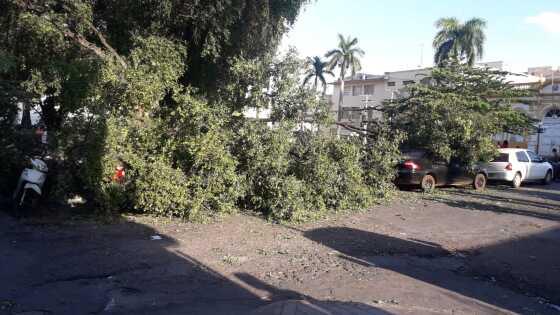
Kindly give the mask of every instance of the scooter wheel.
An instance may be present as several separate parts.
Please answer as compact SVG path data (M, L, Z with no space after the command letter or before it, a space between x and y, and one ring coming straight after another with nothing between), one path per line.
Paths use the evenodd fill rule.
M12 200L11 215L16 218L20 218L22 215L23 207L21 201L23 191L22 189Z
M39 196L33 190L29 189L23 189L16 197L14 200L13 209L13 217L20 218L28 216L37 206L39 201Z

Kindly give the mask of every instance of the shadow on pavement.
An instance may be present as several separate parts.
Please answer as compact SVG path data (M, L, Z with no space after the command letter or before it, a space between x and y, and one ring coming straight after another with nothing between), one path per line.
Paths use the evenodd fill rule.
M381 267L480 301L497 307L515 312L526 313L527 309L523 302L510 297L505 297L496 290L496 284L524 295L528 293L535 296L548 298L556 304L560 301L560 293L557 289L560 285L560 256L558 250L560 243L560 230L554 230L477 249L473 255L468 255L464 258L456 257L437 244L411 239L403 239L345 227L318 228L303 233L306 237L341 253L341 257L361 265ZM543 306L540 312L553 313L552 309ZM487 311L496 312L495 308Z
M557 251L560 247L560 229L557 228L499 243L477 249L475 255L469 258L469 266L471 271L478 275L495 278L500 283L518 292L527 293L540 297L544 297L550 300L555 304L560 304L560 256Z
M517 198L508 196L499 196L481 193L476 193L465 191L453 190L455 191L447 191L448 196L442 195L424 196L426 199L444 203L450 206L465 209L473 209L481 211L489 211L499 213L506 213L532 217L554 221L560 221L560 207L553 204L534 201L526 199L519 199L523 196ZM531 210L527 209L529 207L535 208ZM468 197L472 199L463 198Z
M321 310L321 303L296 292L276 288L249 274L241 273L232 278L216 272L195 259L172 238L161 235L152 239L158 232L147 226L131 222L109 225L88 224L57 226L49 225L33 226L16 221L0 213L0 315L27 312L39 314L248 314L263 306L285 309L285 304L270 305L274 302L292 300L291 304L300 303ZM353 303L365 314L389 314L368 305ZM297 314L305 309L294 307L291 312L281 314ZM354 307L347 303L332 301L341 307ZM317 311L306 314L321 314Z
M527 196L528 197L533 197L546 199L560 202L560 182L556 181L548 185L544 185L537 183L524 183L519 189L514 189L509 186L505 185L498 185L492 187L503 192L517 195L521 197Z
M460 191L458 190L449 192L449 194L459 196L476 198L484 200L496 202L500 202L522 206L536 207L548 209L553 210L558 210L560 214L560 206L554 204L536 201L525 198L525 200L523 195L507 195L499 196L491 194L474 192L470 191Z

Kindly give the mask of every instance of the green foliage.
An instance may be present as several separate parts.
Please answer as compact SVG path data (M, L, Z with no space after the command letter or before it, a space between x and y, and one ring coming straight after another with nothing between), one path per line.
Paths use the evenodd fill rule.
M434 68L430 83L411 86L404 97L385 103L383 109L392 127L407 134L405 145L429 150L434 156L447 160L455 156L468 164L491 159L496 153L496 148L491 138L495 133L505 132L524 134L533 128L531 119L524 113L512 109L511 105L521 96L526 96L530 92L516 89L505 81L505 72L476 68L456 64L443 68Z
M371 196L368 188L363 181L364 172L361 166L361 144L355 139L334 139L330 136L320 135L316 136L310 135L300 135L294 149L297 153L296 158L296 173L307 182L311 189L324 203L328 209L342 210L361 209L371 204Z
M380 198L387 197L388 193L392 191L394 187L392 184L396 176L396 171L395 166L399 161L401 156L400 147L403 142L407 137L401 130L393 129L387 122L375 121L368 127L369 133L366 144L363 147L362 165L364 172L364 181L371 189L373 196Z
M177 216L192 220L200 220L210 216L233 212L238 198L243 192L241 179L236 173L236 161L229 152L229 135L223 131L218 111L210 111L206 102L180 92L175 97L174 109L160 108L153 112L125 117L112 116L105 123L107 130L104 140L101 169L96 169L96 160L90 161L94 168L91 173L102 172L93 178L100 181L92 186L97 188L97 197L106 206L118 210L126 207L156 215ZM125 183L115 184L111 179L116 167L122 161L126 167ZM116 186L120 186L124 193L118 195Z
M239 159L239 171L246 177L247 193L245 197L246 206L262 212L266 215L280 219L289 218L298 208L292 208L283 209L282 204L288 192L291 197L298 198L301 194L301 185L296 183L295 179L286 181L289 176L290 159L289 155L291 146L290 139L290 126L280 126L273 130L260 123L248 124L238 131L238 142L235 147L236 153ZM292 187L283 187L288 184Z
M135 184L134 207L156 215L184 217L189 218L191 207L191 201L194 201L188 186L188 179L181 169L172 168L169 161L157 160L151 163L146 163L142 165L142 169L136 169L138 176L135 180Z
M255 0L233 1L222 0L208 1L187 1L169 0L136 2L111 0L93 6L94 25L106 25L108 42L121 54L127 54L132 46L134 33L144 37L149 35L164 36L171 40L183 43L188 45L188 54L185 67L190 70L185 76L186 82L206 92L213 92L228 82L223 79L227 76L227 64L230 59L239 57L256 58L273 52L285 32L294 22L301 8L308 1L302 0L281 1L277 0Z
M220 95L224 103L233 104L235 110L240 111L244 108L252 108L256 109L269 108L271 112L271 120L276 121L288 120L301 123L307 120L312 120L317 123L325 124L328 117L328 105L324 98L318 96L315 90L301 84L301 78L304 73L305 61L298 57L297 52L292 48L283 56L266 56L262 58L250 60L240 58L233 60L229 80L230 84L223 89Z
M11 131L13 130L6 130L0 131L0 164L2 165L0 168L0 192L12 192L15 188L19 176L21 171L26 165L25 155L32 151L30 151L34 144L35 139L33 134L25 130Z
M158 106L163 97L173 89L178 87L178 80L182 75L184 71L185 47L163 38L150 36L145 38L140 37L134 38L134 46L128 58L128 67L125 71L124 80L120 83L124 85L122 99L119 100L121 104L128 104L133 109L137 109L152 110Z
M235 146L239 159L239 169L246 179L247 191L245 198L245 207L264 213L270 219L281 221L285 220L302 221L320 217L332 211L364 209L373 204L377 199L385 196L392 188L391 182L394 176L394 164L398 156L398 141L383 138L386 134L370 139L372 145L365 150L359 139L338 139L319 133L301 131L294 133L293 124L282 123L272 129L262 124L256 123L247 125L239 131L240 142ZM374 162L382 163L382 167L378 169Z
M23 143L33 144L33 130L18 131L13 123L18 103L39 112L48 128L50 153L55 161L48 178L53 198L62 199L74 193L83 194L101 209L109 211L134 211L199 220L230 213L242 207L259 212L273 220L305 221L335 211L366 208L390 188L395 138L384 132L368 140L368 148L358 139L333 139L322 133L329 124L328 104L318 93L301 82L306 65L293 49L281 57L273 54L286 29L292 24L306 0L181 1L175 0L151 1L83 1L61 0L28 1L8 0L0 3L0 27L5 33L0 39L0 126L6 129L0 138L0 162L10 166L11 173L0 170L2 190L6 183L14 183L21 170L20 157L31 149ZM241 114L244 110L271 108L270 121L252 121ZM345 68L358 68L357 56L363 54L349 38ZM124 180L116 181L113 176L118 165L125 166Z

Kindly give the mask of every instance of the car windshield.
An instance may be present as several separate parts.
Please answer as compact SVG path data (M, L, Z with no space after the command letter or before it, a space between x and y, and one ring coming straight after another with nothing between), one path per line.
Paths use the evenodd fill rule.
M505 153L501 153L495 158L490 162L509 162L509 154Z

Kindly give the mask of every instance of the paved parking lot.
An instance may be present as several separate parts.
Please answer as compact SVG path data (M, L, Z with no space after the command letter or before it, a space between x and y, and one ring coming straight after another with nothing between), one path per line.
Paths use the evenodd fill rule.
M102 224L96 221L70 218L55 224L44 218L16 221L0 213L0 314L98 314L102 313L167 314L239 314L271 312L281 314L292 314L321 309L336 313L351 309L360 314L559 314L554 305L560 305L560 183L548 186L530 185L517 190L498 186L481 193L469 189L445 188L430 196L414 192L402 192L391 202L359 214L333 216L317 222L294 226L271 224L258 217L237 215L206 225L134 216L113 224Z

